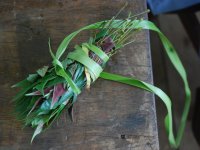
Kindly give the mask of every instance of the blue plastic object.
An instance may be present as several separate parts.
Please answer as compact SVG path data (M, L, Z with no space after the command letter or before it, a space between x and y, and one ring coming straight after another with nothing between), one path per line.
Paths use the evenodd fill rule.
M194 5L200 3L200 0L147 0L148 3L153 14L155 15L159 14L164 13L175 11L189 7Z

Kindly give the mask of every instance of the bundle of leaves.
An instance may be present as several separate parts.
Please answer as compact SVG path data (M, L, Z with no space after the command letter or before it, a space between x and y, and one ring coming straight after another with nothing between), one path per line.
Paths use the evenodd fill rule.
M139 20L134 16L129 15L125 20L117 20L116 16L109 20L98 22L84 27L68 35L61 43L57 50L56 55L53 54L49 40L49 48L53 61L51 66L45 66L38 70L37 70L35 74L31 74L24 80L12 86L21 88L21 90L14 98L17 117L24 122L25 126L30 126L36 128L31 141L40 133L51 125L60 115L64 109L68 111L71 119L73 120L73 106L77 99L77 97L84 88L88 88L100 77L104 79L119 82L140 88L153 93L160 97L166 105L168 113L165 119L166 128L171 146L175 148L179 146L183 133L186 119L188 114L190 103L190 91L187 80L185 70L173 46L169 41L152 22L141 19ZM186 104L185 106L181 124L177 134L177 139L174 138L171 105L171 100L162 90L148 83L138 80L133 77L129 78L109 73L103 71L109 58L118 52L119 49L132 42L130 40L130 36L142 29L149 29L157 32L166 51L166 52L175 68L177 70L184 82L186 95ZM89 38L88 42L83 43L74 47L74 51L70 52L64 60L60 61L61 57L67 48L69 43L77 34L84 30L95 30L95 35Z
M15 96L14 101L16 108L17 116L19 119L24 121L26 126L30 126L36 129L32 138L32 139L44 129L49 127L54 120L59 116L64 108L68 110L71 119L73 120L73 105L76 100L78 95L84 87L90 88L90 84L94 82L105 67L107 61L112 55L116 53L117 49L123 46L123 43L127 37L133 29L128 27L132 26L131 20L127 20L119 21L118 25L119 29L115 28L111 31L109 24L114 23L112 18L112 20L102 22L98 24L98 30L94 37L90 37L89 41L80 45L76 45L73 52L69 53L67 57L61 62L55 57L51 50L50 41L49 42L49 46L51 54L54 59L52 67L45 66L37 70L35 74L31 74L24 80L14 85L13 87L19 87L23 89ZM66 41L67 37L61 44L59 48L63 50L63 45L66 46ZM82 63L78 59L86 59Z

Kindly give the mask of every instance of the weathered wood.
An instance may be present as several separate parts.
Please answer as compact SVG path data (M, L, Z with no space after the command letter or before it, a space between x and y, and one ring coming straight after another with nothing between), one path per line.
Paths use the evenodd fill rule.
M153 95L144 91L118 83L111 82L100 79L93 85L90 91L84 91L79 97L75 107L75 121L73 123L63 114L59 120L47 131L36 138L31 146L30 141L33 131L30 127L22 130L22 126L16 121L12 112L12 105L9 100L18 92L10 88L11 85L24 78L27 74L32 72L43 65L51 63L47 42L49 37L51 37L54 50L66 35L75 30L90 23L111 18L123 5L125 1L101 0L84 0L69 1L55 0L41 1L37 0L31 1L11 1L9 0L0 2L0 53L0 89L1 93L0 98L0 149L4 150L17 149L23 150L34 149L40 150L54 149L59 150L64 149L69 150L110 149L121 149L119 150L136 149L140 150L147 149L158 149L158 142L155 110L154 99ZM134 76L148 82L152 83L152 72L148 32L146 31L136 35L134 43L124 48L110 60L106 69L114 73L122 74L128 76ZM135 0L129 2L127 9L119 16L124 17L130 12L134 13L140 12L146 9L146 4L145 0ZM84 32L72 43L79 43L87 39L90 32Z

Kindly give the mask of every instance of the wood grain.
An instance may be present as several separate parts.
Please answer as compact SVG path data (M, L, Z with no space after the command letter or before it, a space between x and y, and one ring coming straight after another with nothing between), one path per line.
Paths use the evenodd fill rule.
M85 25L106 19L110 19L123 5L125 1L115 0L76 0L72 1L68 0L36 0L32 1L28 0L25 1L17 0L0 1L0 34L1 32L0 41L0 115L0 150L27 150L31 149L42 150L80 150L99 150L106 149L110 150L114 149L123 150L132 149L137 150L152 149L154 150L159 149L158 142L155 107L153 95L142 90L118 83L98 79L92 87L90 91L84 91L79 97L75 107L75 120L73 124L64 113L61 117L49 130L37 137L31 146L30 142L33 131L30 127L22 130L22 126L15 118L12 112L12 105L10 101L17 92L17 90L9 89L11 85L27 76L41 66L51 63L47 42L49 37L51 38L54 51L64 37L71 32ZM135 37L135 42L124 48L116 55L111 59L107 66L106 70L111 72L129 76L134 76L145 81L152 83L152 72L151 59L149 45L149 36L148 31L139 32ZM120 15L121 19L127 16L128 12L137 13L146 10L146 0L132 0L124 12ZM78 35L80 36L71 43L80 43L87 39L90 32L85 32Z

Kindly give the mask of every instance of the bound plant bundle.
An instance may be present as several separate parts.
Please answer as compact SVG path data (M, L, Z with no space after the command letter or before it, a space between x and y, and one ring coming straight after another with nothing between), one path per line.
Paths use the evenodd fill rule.
M50 41L49 42L49 47L50 53L53 59L52 65L48 66L45 66L38 70L34 74L30 74L26 79L12 86L21 88L21 90L14 98L17 117L24 122L25 126L30 126L36 128L31 141L40 133L49 127L60 115L65 108L73 120L73 106L77 99L77 97L83 89L88 88L100 77L107 80L112 80L140 88L153 93L160 97L163 102L165 103L168 113L165 120L166 129L168 133L169 141L172 147L177 148L180 144L181 139L184 131L186 118L188 114L190 103L190 90L188 84L185 70L175 50L169 41L152 22L142 19L138 19L134 16L129 15L126 19L118 20L114 16L112 19L91 24L76 31L67 36L61 43L57 50L55 56L51 50ZM183 80L186 94L186 103L180 126L177 135L177 139L174 138L173 129L171 105L171 100L162 90L148 83L138 80L133 77L125 77L109 73L103 71L110 57L117 53L119 49L130 43L130 39L131 35L143 29L148 29L157 32L166 51L166 52L175 68ZM87 41L79 45L75 45L73 51L69 53L63 60L59 60L67 48L71 40L79 33L84 30L95 30L95 35L90 37Z

